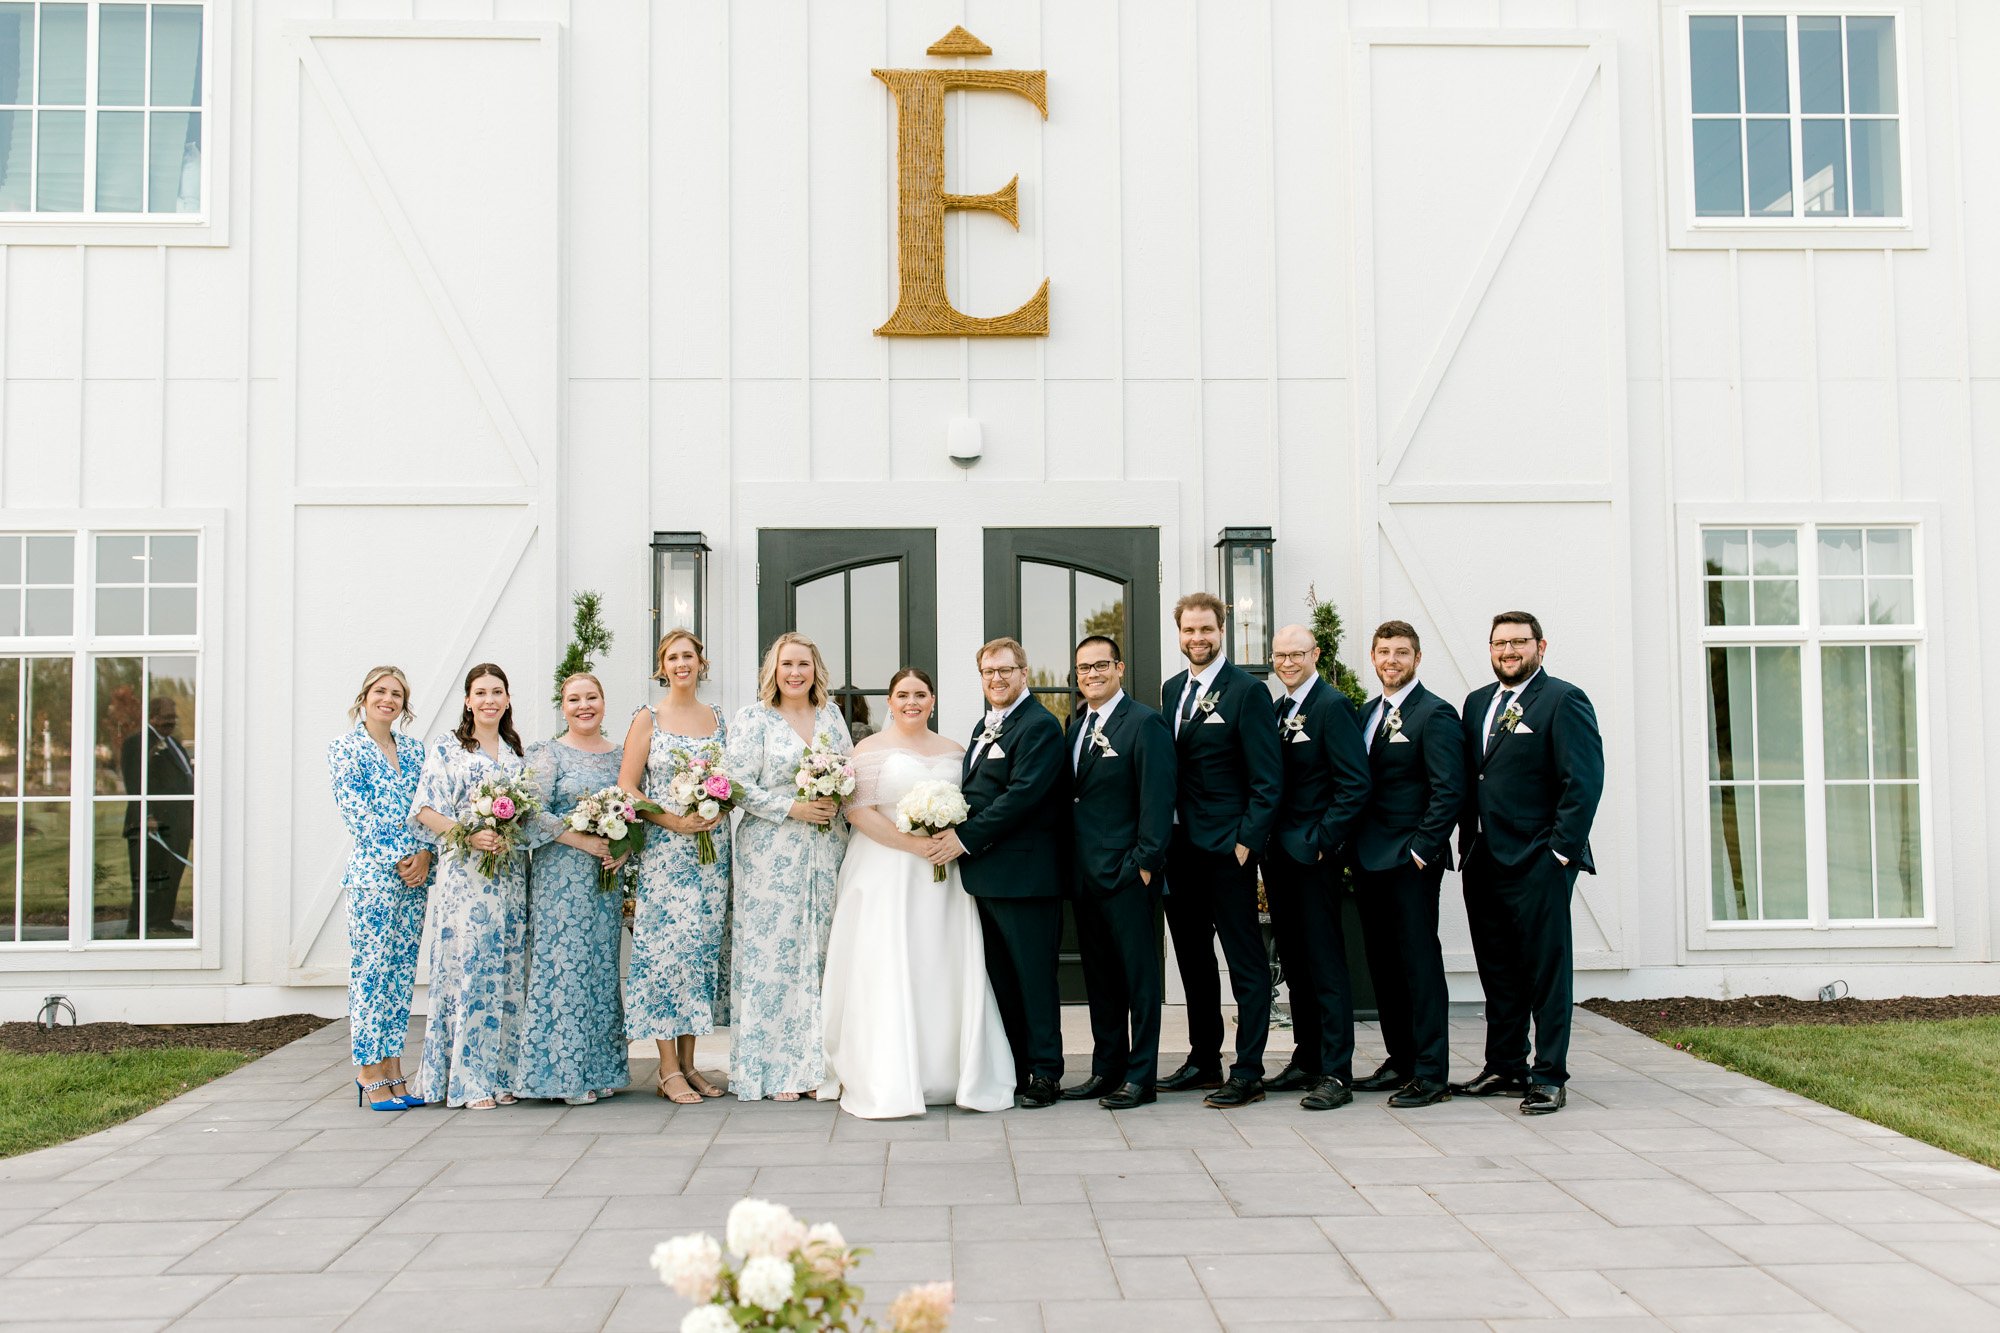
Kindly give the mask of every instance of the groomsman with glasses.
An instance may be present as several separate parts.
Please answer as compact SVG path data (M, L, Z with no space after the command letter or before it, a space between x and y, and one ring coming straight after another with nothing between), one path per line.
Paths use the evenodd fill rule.
M1061 1092L1064 1100L1096 1099L1107 1110L1129 1109L1155 1101L1163 982L1154 913L1172 836L1176 790L1174 740L1161 715L1123 694L1124 665L1119 645L1109 637L1092 635L1079 642L1074 655L1075 682L1084 707L1075 711L1068 730L1075 913L1093 1037L1091 1077Z
M1169 854L1165 910L1186 995L1191 1050L1185 1063L1158 1084L1162 1090L1213 1089L1204 1104L1219 1108L1238 1107L1265 1099L1262 1071L1271 1010L1271 970L1258 920L1256 852L1267 842L1282 792L1282 761L1270 696L1260 681L1227 661L1223 648L1224 604L1212 594L1197 591L1182 597L1173 609L1181 651L1190 665L1164 683L1162 701L1171 711L1177 764L1177 821ZM1220 1052L1223 1030L1214 948L1220 938L1238 1014L1234 1058L1226 1083L1222 1078Z
M1463 712L1464 753L1471 780L1458 827L1464 898L1488 1015L1485 1061L1481 1075L1453 1090L1471 1096L1522 1096L1522 1114L1552 1114L1566 1105L1566 1064L1573 993L1573 951L1570 900L1579 870L1595 873L1588 837L1604 784L1602 742L1593 708L1583 690L1542 670L1547 644L1536 616L1511 610L1493 617L1488 644L1496 682L1468 695ZM1529 1065L1531 1017L1534 1031L1533 1064Z
M1387 1057L1374 1074L1355 1083L1357 1090L1393 1092L1387 1104L1398 1109L1430 1106L1448 1097L1448 992L1438 933L1441 879L1451 862L1450 839L1465 798L1465 759L1460 718L1454 707L1419 683L1420 639L1413 625L1392 619L1375 629L1370 658L1382 691L1362 708L1372 792L1350 843L1356 895Z
M1286 692L1274 702L1282 759L1283 795L1262 866L1273 934L1291 998L1295 1048L1291 1063L1268 1085L1272 1091L1306 1091L1300 1106L1318 1112L1350 1104L1355 1040L1352 995L1341 916L1344 896L1340 873L1351 828L1369 799L1370 772L1352 703L1317 674L1318 647L1309 629L1295 624L1280 629L1273 639L1272 666Z

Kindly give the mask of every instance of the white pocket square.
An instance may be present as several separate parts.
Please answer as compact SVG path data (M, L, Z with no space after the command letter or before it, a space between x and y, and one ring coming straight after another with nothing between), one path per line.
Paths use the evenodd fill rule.
M1309 742L1311 738L1307 734L1302 731L1293 732L1290 743L1296 744Z
M1209 712L1204 719L1204 725L1224 724L1225 719L1217 713Z
M1388 743L1410 743L1409 738L1399 732L1392 734L1389 738Z
M1006 757L1005 752L1000 745L996 742L989 747L985 754L985 758L1002 758Z
M1533 729L1524 723L1519 723L1513 729L1514 734L1534 734Z

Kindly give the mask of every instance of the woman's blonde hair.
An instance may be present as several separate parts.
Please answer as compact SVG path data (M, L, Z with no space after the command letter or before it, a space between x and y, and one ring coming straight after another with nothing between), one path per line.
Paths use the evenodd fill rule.
M597 688L601 701L605 696L604 686L597 676L591 672L584 671L572 673L565 677L559 685L558 694L558 708L562 698L566 694L569 683L579 680L588 680Z
M808 694L810 704L816 710L824 705L830 696L830 683L824 660L816 644L808 637L795 631L787 631L774 639L763 658L758 677L758 700L767 706L777 708L782 694L777 679L779 658L783 648L790 643L801 646L810 652L813 663L813 679Z
M405 726L415 723L415 715L412 709L412 692L405 673L398 667L391 665L381 665L369 669L347 714L350 722L356 722L361 719L367 696L377 682L385 678L393 678L403 689L403 703L400 719Z
M660 639L656 652L656 665L654 680L666 685L665 658L670 647L678 641L685 640L691 643L696 653L699 665L698 680L707 680L709 673L709 660L706 655L705 646L697 635L692 630L685 627L676 627L670 630Z

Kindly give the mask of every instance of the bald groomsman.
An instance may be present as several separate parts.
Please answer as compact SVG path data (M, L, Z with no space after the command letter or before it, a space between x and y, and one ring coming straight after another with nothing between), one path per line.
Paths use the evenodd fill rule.
M1483 1073L1454 1090L1472 1096L1521 1095L1523 1114L1556 1113L1566 1104L1566 1061L1573 996L1573 953L1570 900L1579 870L1594 871L1588 837L1604 784L1602 744L1593 708L1583 691L1542 671L1547 644L1537 617L1513 610L1494 616L1489 634L1490 661L1497 681L1469 694L1462 713L1465 756L1471 779L1458 830L1464 895L1477 965L1486 999L1487 1033ZM1534 1029L1533 1064L1529 1065L1531 1017Z
M1387 1057L1373 1075L1355 1082L1360 1091L1391 1091L1390 1107L1428 1107L1448 1095L1447 987L1438 934L1440 879L1451 863L1450 839L1465 797L1465 759L1459 713L1419 682L1420 639L1413 625L1392 619L1375 629L1370 658L1382 691L1362 708L1371 782L1370 798L1350 842L1357 900Z

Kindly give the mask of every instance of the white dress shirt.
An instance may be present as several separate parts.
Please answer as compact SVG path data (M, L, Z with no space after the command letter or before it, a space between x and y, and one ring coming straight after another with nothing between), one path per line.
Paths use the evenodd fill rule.
M1196 700L1208 693L1227 660L1225 655L1219 653L1216 658L1199 673L1191 673L1180 697L1175 703L1174 720L1174 735L1178 737L1188 704L1190 690Z
M1024 688L1021 694L1011 703L1004 708L989 708L986 713L982 733L988 729L996 729L1029 698L1031 692ZM989 745L981 744L976 746L971 764L974 768L984 757Z

